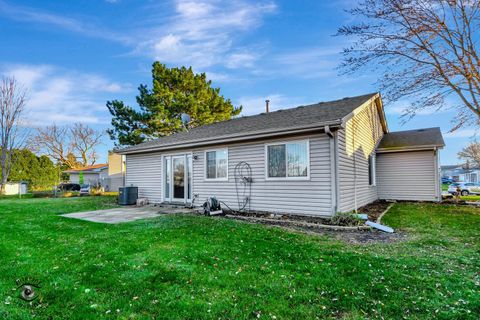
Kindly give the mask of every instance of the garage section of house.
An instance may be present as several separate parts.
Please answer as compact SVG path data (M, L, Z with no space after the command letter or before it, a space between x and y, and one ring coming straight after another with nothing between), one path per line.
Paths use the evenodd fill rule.
M378 195L379 199L386 199L424 201L440 201L441 197L439 163L439 150L445 145L439 128L424 129L385 133L376 150L376 174Z

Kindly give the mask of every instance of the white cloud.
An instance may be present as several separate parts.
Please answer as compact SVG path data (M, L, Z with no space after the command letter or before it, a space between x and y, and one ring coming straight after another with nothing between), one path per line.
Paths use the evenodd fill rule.
M256 54L248 52L236 52L238 53L233 53L227 56L225 64L227 68L235 69L240 68L249 68L253 67L254 63L258 58L259 56Z
M76 122L81 122L93 124L103 124L108 122L105 104L106 100L111 98L111 93L123 93L131 90L133 86L110 81L100 75L69 71L47 65L9 65L0 67L0 75L13 76L27 89L28 97L26 114L27 125L34 126L47 125L52 123L65 124Z
M324 46L322 47L306 47L300 48L290 51L277 52L268 56L268 59L264 59L261 65L251 72L255 75L264 78L277 78L281 76L293 77L302 79L335 78L334 81L341 81L337 75L338 71L337 69L339 62L339 54L341 51L341 47Z
M191 66L196 70L200 70L215 66L225 67L232 69L251 67L262 57L257 43L252 43L247 46L241 43L241 36L260 26L266 16L275 12L278 8L273 1L237 0L226 1L216 0L171 0L174 12L169 14L166 3L162 2L151 2L140 10L142 16L135 17L133 13L130 19L139 21L123 32L110 30L104 27L95 18L64 16L32 7L16 5L0 0L0 14L13 20L31 23L39 23L56 27L86 36L104 39L120 43L131 49L133 54L144 55L151 57L164 63ZM117 0L105 0L114 4Z
M208 80L212 80L214 82L224 82L231 81L232 79L232 78L229 74L218 72L205 71L206 75Z
M297 106L309 104L300 98L293 97L289 97L279 93L276 93L263 96L252 96L242 97L238 99L238 105L243 105L242 115L250 115L259 114L265 112L266 108L265 106L266 104L265 100L270 100L269 107L269 111L274 111L289 108L297 107Z
M148 56L167 64L191 66L197 71L206 70L215 70L215 67L226 67L232 71L248 69L251 76L265 78L275 78L286 75L292 77L308 79L317 78L336 77L341 45L298 48L290 51L272 52L267 43L250 42L247 46L242 41L242 36L261 26L265 18L278 10L274 1L236 0L227 1L213 0L170 0L170 2L151 2L140 10L142 17L135 17L133 12L130 19L140 21L122 33L105 29L94 20L83 17L79 19L59 15L29 7L12 5L0 0L0 14L6 15L11 19L52 25L84 35L122 43L133 50L132 54ZM173 14L168 10L173 9Z
M149 38L141 40L137 47L136 52L150 51L154 58L164 63L190 65L197 69L201 69L215 65L220 65L235 68L251 65L259 56L247 48L238 51L235 40L241 33L249 31L259 26L264 16L276 11L276 5L272 2L263 3L249 2L242 0L237 0L226 2L215 0L194 1L176 0L175 5L175 14L165 24L164 17L154 22L155 27L148 31Z
M178 1L177 5L176 3L176 8L179 13L187 17L195 17L204 16L208 14L212 11L213 7L210 3L205 2L191 1Z

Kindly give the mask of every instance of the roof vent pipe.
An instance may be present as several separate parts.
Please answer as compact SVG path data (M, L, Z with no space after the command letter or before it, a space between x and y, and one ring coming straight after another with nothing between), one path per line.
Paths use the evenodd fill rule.
M266 113L269 113L269 106L270 100L266 99L268 100L265 100L266 104Z

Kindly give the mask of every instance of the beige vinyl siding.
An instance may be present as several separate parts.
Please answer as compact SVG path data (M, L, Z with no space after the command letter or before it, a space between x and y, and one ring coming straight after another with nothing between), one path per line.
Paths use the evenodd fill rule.
M421 201L434 201L438 200L437 195L439 182L437 181L436 156L433 150L427 151L396 152L386 153L377 153L377 174L378 194L380 199L410 200Z
M236 144L229 144L218 146L194 149L192 154L199 157L193 163L194 173L193 194L199 194L195 205L201 205L208 196L215 196L234 209L238 209L238 204L235 185L234 168L241 161L245 161L251 166L253 182L251 186L251 209L262 211L317 215L332 215L331 177L330 162L330 139L324 134L315 134L317 135L299 136L289 139L266 140L259 142ZM281 141L309 139L310 163L310 180L293 180L274 181L265 179L265 144ZM205 150L228 148L228 181L211 181L205 180Z
M162 160L161 153L157 152L152 153L136 154L126 156L126 172L125 185L128 186L132 185L138 187L139 197L147 197L151 203L160 203L162 200Z
M369 203L378 199L377 191L378 187L369 185L368 163L368 159L371 154L375 153L375 148L383 136L383 131L376 105L373 101L356 110L352 118L347 121L343 130L339 130L337 134L338 153L339 205L338 211L343 212L351 211L355 209L355 193L356 195L356 204L357 208Z

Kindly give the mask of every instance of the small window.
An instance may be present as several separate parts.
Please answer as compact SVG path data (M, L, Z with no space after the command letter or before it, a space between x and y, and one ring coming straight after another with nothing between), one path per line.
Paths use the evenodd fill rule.
M472 173L470 176L470 181L475 183L476 181L477 183L477 175L476 173Z
M307 179L309 175L309 158L308 141L299 141L293 142L267 145L266 153L267 159L266 158L267 168L267 178L274 179L281 178L303 178Z
M227 149L220 149L218 150L206 151L206 179L217 179L228 180L228 153Z
M375 175L376 167L376 160L375 155L371 155L368 159L368 167L369 185L371 186L375 186L376 184L376 173Z

